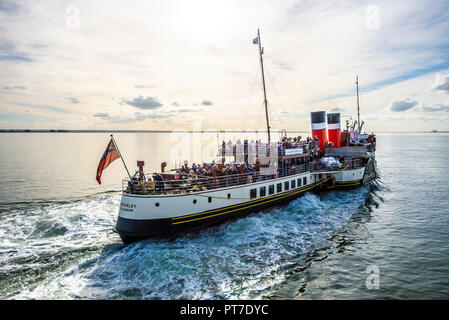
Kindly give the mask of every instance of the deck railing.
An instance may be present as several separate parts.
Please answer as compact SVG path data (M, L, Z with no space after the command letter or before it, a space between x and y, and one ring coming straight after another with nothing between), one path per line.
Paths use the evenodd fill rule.
M291 154L299 154L310 155L311 152L318 151L319 147L316 143L302 144L298 144L296 143L287 148L283 148L283 143L272 143L271 147L267 145L251 145L235 144L231 147L223 148L220 146L216 155L218 157L235 157L239 155L242 156L255 155L260 153L261 151L264 156L269 156L271 152L277 153L278 156L283 156Z
M330 168L320 162L312 162L305 164L296 165L286 168L275 170L270 170L267 168L263 168L258 172L245 173L241 174L216 175L216 177L186 175L176 173L164 174L165 177L164 181L139 181L126 179L122 180L122 189L124 193L147 195L172 194L179 194L209 190L242 185L285 177L306 172L319 172L340 170L341 168L352 169L358 168L363 165L360 159L348 160L343 162L341 167L336 167Z

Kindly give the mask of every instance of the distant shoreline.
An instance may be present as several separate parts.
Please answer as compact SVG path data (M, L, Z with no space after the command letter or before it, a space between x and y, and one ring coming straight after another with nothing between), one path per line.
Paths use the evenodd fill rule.
M246 131L238 130L214 130L210 131L206 130L197 131L187 130L76 130L54 129L0 129L0 133L166 133L179 132L194 133L217 132L247 132L251 133L262 132L267 132L263 131L250 130ZM430 131L417 131L401 132L376 132L379 133L449 133L449 131L439 131L434 130ZM307 131L285 131L288 133L310 133ZM272 130L272 132L283 132L281 131Z
M246 131L238 130L213 130L209 131L207 130L196 131L190 130L75 130L53 129L0 129L0 133L161 133L184 132L194 133L199 132L252 132L267 132L263 131L250 130ZM285 131L288 133L308 133L305 131ZM282 132L280 131L272 130L272 132Z

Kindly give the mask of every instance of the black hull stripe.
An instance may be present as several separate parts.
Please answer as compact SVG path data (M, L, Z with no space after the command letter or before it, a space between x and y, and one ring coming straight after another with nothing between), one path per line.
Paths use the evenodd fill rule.
M342 186L342 187L346 186L359 185L361 182L361 180L356 180L358 181L353 181L346 183L338 183L337 181L336 185L338 186Z

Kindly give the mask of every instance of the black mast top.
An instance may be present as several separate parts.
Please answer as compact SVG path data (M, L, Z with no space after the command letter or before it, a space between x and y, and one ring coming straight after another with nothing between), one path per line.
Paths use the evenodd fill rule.
M258 28L258 33L257 38L258 36L258 42L260 58L261 67L262 79L264 94L264 101L266 117L267 128L268 138L268 142L270 145L271 140L270 135L270 128L268 114L267 104L266 91L264 75L263 60L262 56L263 52L263 48L261 46L261 42L259 29Z

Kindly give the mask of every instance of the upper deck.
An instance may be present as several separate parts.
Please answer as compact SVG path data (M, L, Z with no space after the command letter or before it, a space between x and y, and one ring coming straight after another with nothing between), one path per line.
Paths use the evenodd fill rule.
M337 172L341 170L347 170L360 168L364 166L363 160L359 158L352 158L341 162L340 165L329 166L322 162L316 161L273 170L263 166L259 170L245 173L223 173L223 171L217 171L214 176L206 176L189 174L171 173L158 173L164 181L143 181L126 179L122 180L122 187L123 193L129 194L148 195L167 195L193 193L208 190L214 190L222 188L245 185L257 182L277 179L307 172Z

